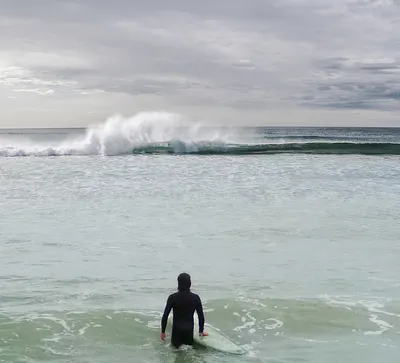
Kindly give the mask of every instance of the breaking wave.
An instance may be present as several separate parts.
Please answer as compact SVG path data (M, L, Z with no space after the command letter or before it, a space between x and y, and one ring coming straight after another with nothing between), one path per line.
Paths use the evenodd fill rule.
M77 155L101 155L106 156L131 154L135 151L145 150L158 145L168 145L173 148L176 153L196 151L196 145L200 145L205 141L210 144L223 145L230 142L241 144L237 131L205 127L199 124L193 123L176 114L156 112L144 112L129 118L125 118L119 115L113 116L104 123L92 126L85 130L84 135L69 134L62 140L50 140L56 135L59 139L60 132L43 134L38 137L38 133L28 134L20 132L16 135L7 134L0 138L0 156L14 157L23 156L54 156Z
M63 140L50 140L54 133L42 134L40 140L23 133L16 136L7 135L0 138L0 156L7 157L38 156L98 155L105 156L132 154L186 154L209 155L254 155L287 153L298 154L352 154L375 155L400 155L400 140L372 139L342 135L338 136L309 134L293 135L281 135L271 134L264 130L245 128L240 129L208 127L190 122L175 114L155 112L147 112L138 114L130 118L125 118L119 115L113 116L104 123L90 127L81 135L68 134Z

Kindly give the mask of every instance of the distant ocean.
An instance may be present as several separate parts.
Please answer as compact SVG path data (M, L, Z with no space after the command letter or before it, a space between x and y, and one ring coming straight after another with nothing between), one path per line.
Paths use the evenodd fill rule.
M291 153L318 154L352 154L375 155L400 155L400 128L382 128L284 127L245 127L241 128L207 127L184 127L166 123L158 126L154 121L147 124L114 123L110 123L86 129L82 128L24 129L0 129L0 156L47 156L70 155L113 155L136 154L203 154L216 155L221 154L234 155Z
M400 128L305 128L271 127L221 128L183 125L167 115L131 118L115 118L103 124L85 129L40 129L0 130L0 362L325 362L398 363L400 354ZM159 340L160 318L168 294L176 290L176 276L183 271L191 273L193 290L201 296L206 310L206 322L216 327L247 350L246 356L230 356L202 349L185 349L177 353Z

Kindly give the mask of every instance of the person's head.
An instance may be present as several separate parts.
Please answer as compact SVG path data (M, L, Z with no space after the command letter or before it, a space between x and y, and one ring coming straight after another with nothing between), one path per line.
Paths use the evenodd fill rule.
M177 279L178 283L178 289L179 291L190 290L191 284L191 278L189 274L185 273L181 273L178 277Z

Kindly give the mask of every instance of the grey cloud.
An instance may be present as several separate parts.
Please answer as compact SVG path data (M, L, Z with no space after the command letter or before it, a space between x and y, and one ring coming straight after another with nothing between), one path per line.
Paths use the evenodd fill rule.
M384 63L380 63L378 62L374 64L368 64L360 62L357 62L354 66L354 68L363 71L372 71L376 72L389 73L387 72L393 73L393 71L400 70L400 62L392 62L388 64Z
M153 32L155 25L168 25L167 19L158 22L150 21L150 25L145 21L141 23L125 20L113 23L108 29L111 33L105 34L104 28L100 34L104 37L104 44L100 38L94 39L92 30L86 30L87 24L77 26L70 30L81 31L87 43L79 43L76 39L64 34L63 48L57 48L58 31L66 31L60 23L54 33L44 39L44 49L56 50L61 54L78 56L80 51L91 67L70 66L61 60L61 64L44 65L21 58L16 61L17 66L29 68L31 74L42 79L76 80L76 90L102 89L108 91L131 94L148 93L185 93L184 97L191 97L187 90L196 91L202 89L208 93L212 90L225 89L225 98L211 97L207 94L193 93L193 100L202 99L222 105L236 104L256 87L260 93L265 85L273 80L277 81L279 76L270 71L259 70L253 62L237 58L228 59L217 50L207 47L208 39L197 39L203 46L194 45L196 39L186 38L179 26L189 28L190 32L196 32L198 23L190 24L191 19L196 18L189 14L170 18L176 22L168 28L166 35ZM173 78L186 77L187 81L174 83L150 79L160 77L166 74ZM33 31L43 35L45 31L43 23L35 25ZM150 74L154 76L147 79L143 75ZM86 48L90 40L94 40L90 44L88 52ZM34 51L36 47L32 45L29 50ZM257 96L262 104L262 96ZM228 35L227 42L232 42ZM234 85L241 82L240 87ZM265 90L265 98L269 92ZM242 54L247 57L252 54ZM178 42L174 42L178 36Z
M301 103L308 105L320 107L389 110L400 110L400 60L377 61L375 62L355 61L345 58L336 58L323 61L319 60L316 65L320 71L320 75L308 81L310 86L317 91L309 94L303 97Z
M337 82L329 85L325 85L317 87L317 92L313 95L304 98L302 103L318 107L341 108L389 110L400 110L400 84L396 82L384 83L367 83L345 82L341 83Z
M159 0L139 1L78 0L70 1L52 0L28 1L2 0L0 7L0 41L4 58L18 69L5 76L0 76L0 83L10 88L52 91L52 98L69 91L75 93L102 91L133 96L142 94L179 97L183 104L187 101L201 105L217 105L235 108L253 108L266 109L278 102L297 103L305 107L395 109L399 91L398 86L400 51L395 45L400 29L396 22L400 17L399 9L387 2L378 6L376 2L338 0L333 2L281 0L264 1L225 0L196 2L180 0L163 1ZM392 62L383 62L381 58L392 58ZM372 57L368 63L363 59Z
M383 72L387 71L389 72L393 71L400 70L400 59L396 60L392 59L385 62L381 61L365 62L367 61L353 61L347 58L342 57L340 58L336 58L325 60L316 61L316 65L324 69L331 70L340 71L354 72L365 71L370 72L370 71L374 72L378 71Z

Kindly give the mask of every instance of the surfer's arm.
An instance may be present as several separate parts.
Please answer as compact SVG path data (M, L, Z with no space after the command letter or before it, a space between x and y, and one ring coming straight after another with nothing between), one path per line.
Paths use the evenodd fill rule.
M196 309L198 317L199 328L199 332L200 334L203 333L205 320L203 310L202 304L201 300L199 296L197 296L197 300Z
M167 324L168 317L173 305L173 300L172 295L170 295L167 300L167 302L164 311L161 321L161 333L165 333L166 328Z

